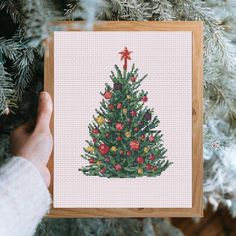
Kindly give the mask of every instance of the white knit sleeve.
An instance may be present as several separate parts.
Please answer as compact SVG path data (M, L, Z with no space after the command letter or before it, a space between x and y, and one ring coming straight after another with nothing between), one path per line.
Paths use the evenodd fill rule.
M33 164L25 159L20 157L13 157L4 166L0 168L0 236L29 236L33 235L38 224L49 209L51 198L47 188L39 172Z

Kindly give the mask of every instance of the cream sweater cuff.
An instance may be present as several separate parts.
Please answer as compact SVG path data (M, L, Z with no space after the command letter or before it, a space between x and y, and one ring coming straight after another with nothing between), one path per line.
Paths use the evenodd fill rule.
M33 235L38 224L49 208L51 202L51 198L48 190L39 172L31 162L21 157L12 157L4 166L0 168L0 235L3 236L26 236Z

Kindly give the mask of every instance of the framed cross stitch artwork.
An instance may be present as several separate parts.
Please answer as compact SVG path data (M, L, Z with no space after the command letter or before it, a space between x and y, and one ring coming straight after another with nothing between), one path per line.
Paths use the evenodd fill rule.
M202 183L203 179L202 132L202 22L127 22L98 22L91 31L83 31L83 22L70 22L56 23L58 29L45 41L45 76L44 89L51 93L55 105L51 124L54 140L54 149L48 165L53 179L50 188L53 197L53 203L49 216L54 217L149 217L202 216Z

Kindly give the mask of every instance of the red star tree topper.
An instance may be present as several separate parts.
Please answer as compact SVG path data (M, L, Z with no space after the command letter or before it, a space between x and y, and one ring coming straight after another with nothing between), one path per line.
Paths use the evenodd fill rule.
M126 46L123 51L119 52L120 55L121 53L121 60L124 60L124 64L123 67L126 71L127 69L128 60L131 60L130 53L131 55L132 51L129 51Z
M111 77L111 85L105 83L105 90L101 94L103 98L100 104L100 110L96 109L96 115L93 120L88 126L91 140L87 140L88 145L84 150L85 154L81 155L89 164L79 169L86 175L113 178L132 178L145 176L150 177L159 176L172 163L165 159L166 148L164 146L161 139L162 135L158 127L159 121L158 117L154 115L154 110L144 105L148 102L148 93L142 90L137 90L147 75L143 76L142 78L138 78L138 70L134 64L128 72L127 67L128 60L131 60L131 52L124 46L124 50L120 52L122 61L124 61L123 68L124 74L116 64L115 66L116 73L112 72Z

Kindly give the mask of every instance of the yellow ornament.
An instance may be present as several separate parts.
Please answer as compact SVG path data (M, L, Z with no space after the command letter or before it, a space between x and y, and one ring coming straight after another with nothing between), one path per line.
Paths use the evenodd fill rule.
M103 125L101 124L105 123L105 118L103 116L99 116L96 118L96 122L100 125Z
M146 153L150 150L149 149L148 147L144 147L144 153Z
M128 100L132 98L131 97L130 95L127 95L127 98Z
M114 152L118 151L117 150L116 146L112 146L110 150Z
M125 136L128 138L132 137L131 136L131 134L128 130L126 133L125 131Z
M125 107L123 110L124 115L125 114L127 114L127 109Z
M101 166L102 162L102 161L97 160L99 161L96 162L97 166Z
M90 146L89 145L86 149L87 151L91 153L92 152L94 151L94 147Z
M138 174L142 175L140 174L143 174L143 169L142 168L138 168L138 172L137 170Z

